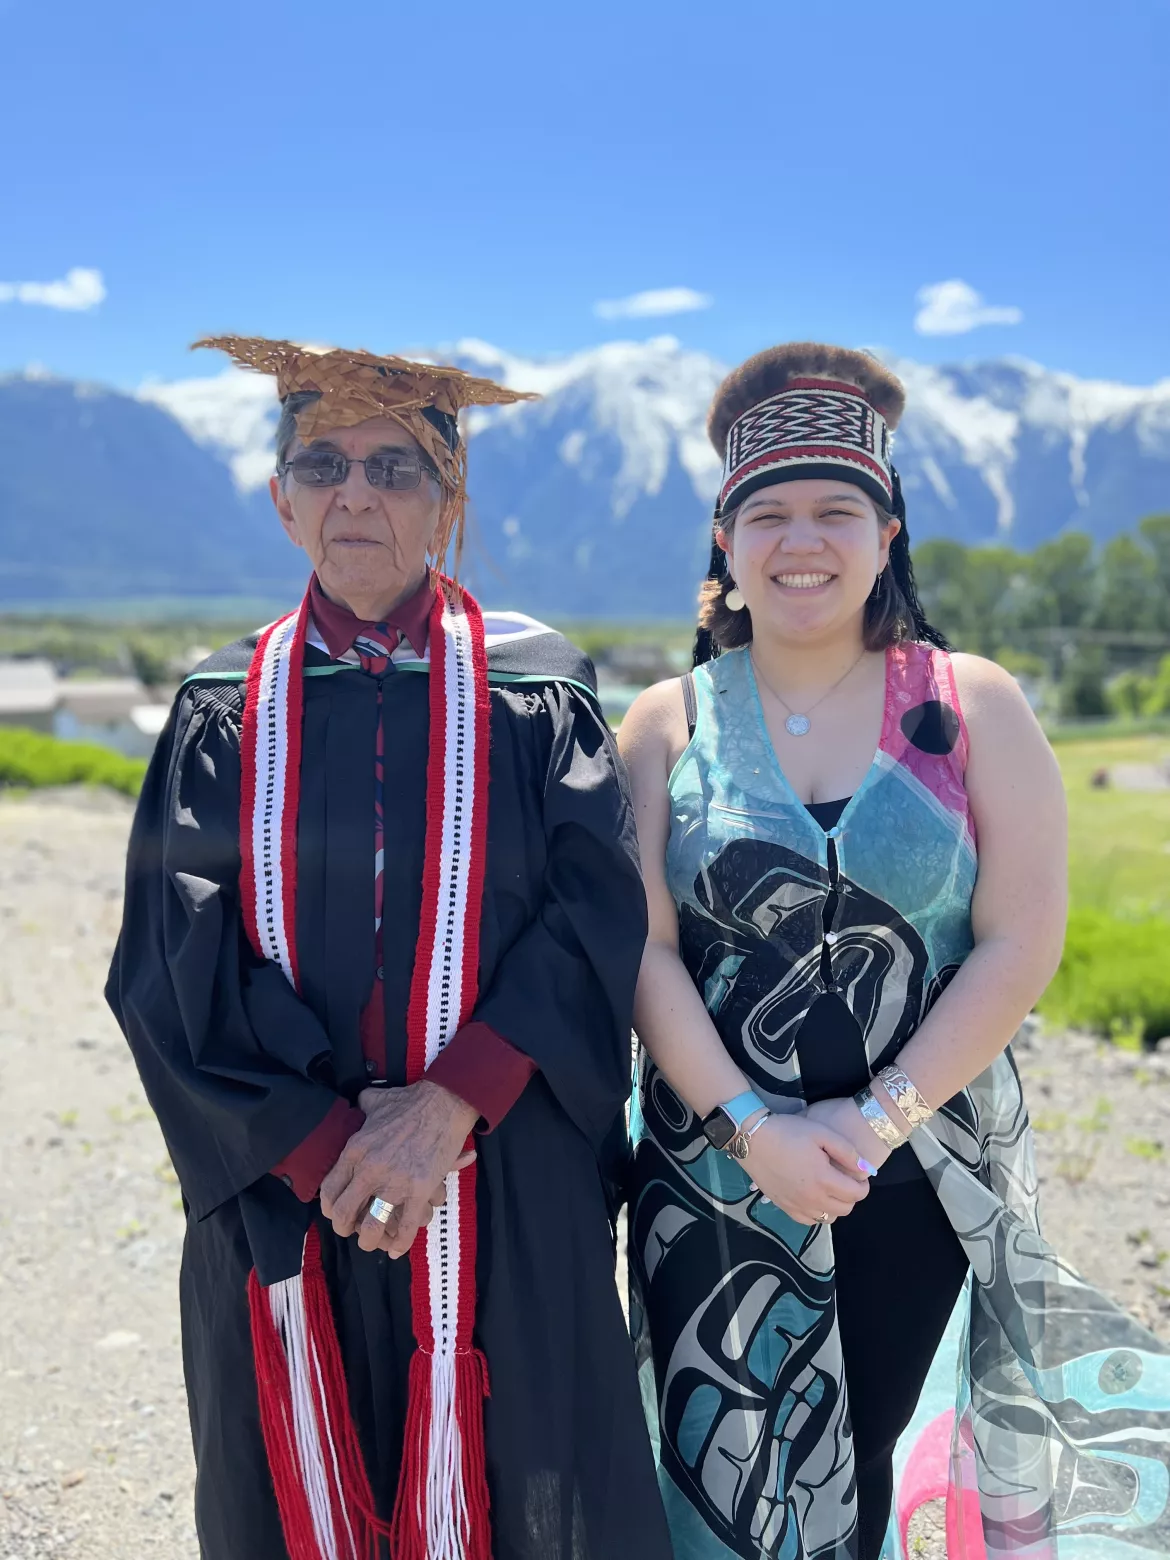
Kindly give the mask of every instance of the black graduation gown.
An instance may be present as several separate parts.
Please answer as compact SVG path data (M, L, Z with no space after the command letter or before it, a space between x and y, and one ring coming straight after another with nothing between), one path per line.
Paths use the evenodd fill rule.
M239 738L249 639L216 654L181 691L146 778L130 841L124 921L107 990L163 1130L189 1210L180 1286L184 1362L197 1464L196 1516L204 1560L283 1560L285 1551L260 1431L245 1292L251 1266L267 1284L296 1272L307 1223L317 1220L354 1414L380 1514L389 1517L397 1486L410 1352L409 1262L357 1250L270 1172L325 1115L340 1094L353 1101L366 1081L357 1025L374 977L373 832L376 680L353 668L326 675L326 655L307 650L296 927L303 997L248 947L239 908ZM593 668L568 642L551 633L491 649L492 703L488 840L481 937L479 1017L537 1063L538 1071L497 1130L479 1138L477 1337L492 1375L485 1427L495 1560L668 1560L670 1552L628 1337L613 1279L612 1217L625 1148L623 1108L630 1091L630 1015L646 922L632 817L621 767L590 688ZM405 1082L405 1018L420 917L429 675L393 669L382 678L386 757L384 963L388 1080Z

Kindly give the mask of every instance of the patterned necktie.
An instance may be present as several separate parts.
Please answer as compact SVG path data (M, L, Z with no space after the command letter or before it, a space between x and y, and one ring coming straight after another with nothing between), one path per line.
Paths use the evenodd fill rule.
M358 655L362 670L367 673L380 676L388 670L393 652L401 638L400 631L385 623L381 623L361 632L353 640L353 648Z
M382 676L393 668L391 657L401 637L397 629L382 623L358 634L352 642L363 672L379 678L376 705L374 853L375 878L374 891L376 976L369 999L361 1015L360 1024L361 1041L369 1075L382 1080L385 1076L385 1030L383 984L383 938L382 934L384 847L384 735L382 715Z

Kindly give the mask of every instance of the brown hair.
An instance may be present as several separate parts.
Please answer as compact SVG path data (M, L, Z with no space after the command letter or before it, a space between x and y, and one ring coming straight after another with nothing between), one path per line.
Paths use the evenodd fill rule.
M881 414L891 431L897 427L904 409L905 393L901 381L877 359L865 352L818 343L798 342L772 347L755 355L728 374L717 390L707 420L708 437L722 459L731 425L744 411L783 390L791 379L805 376L835 378L857 386L869 403Z
M891 547L888 561L865 604L863 624L863 642L866 649L872 651L882 650L913 637L915 630L914 614L900 579L902 558L909 564L908 549ZM753 638L751 615L747 607L734 611L727 605L726 598L735 583L725 569L721 576L704 580L699 593L699 628L707 630L720 650L736 649L750 644ZM719 521L719 528L729 535L740 512L738 506ZM895 517L875 503L874 507L880 527L884 530Z
M283 471L292 442L298 435L296 416L309 405L321 398L320 391L293 391L281 402L281 412L275 436L275 447L276 465L283 483Z

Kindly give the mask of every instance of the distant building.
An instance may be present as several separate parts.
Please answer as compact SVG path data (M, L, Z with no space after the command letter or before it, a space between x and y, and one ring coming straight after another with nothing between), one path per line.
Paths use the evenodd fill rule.
M38 659L18 660L0 660L0 725L24 727L49 734L53 733L58 702L58 677L51 661Z
M148 690L136 678L61 679L49 660L33 659L0 660L0 725L24 727L66 739L94 742L133 757L149 757L169 712L171 694Z

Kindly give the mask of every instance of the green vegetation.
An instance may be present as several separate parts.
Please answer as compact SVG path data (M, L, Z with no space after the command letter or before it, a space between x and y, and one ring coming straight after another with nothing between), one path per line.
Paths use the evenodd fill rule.
M126 758L104 747L94 744L65 741L18 727L0 727L0 787L32 788L76 784L103 785L132 797L138 794L146 769L146 761Z
M75 616L0 614L0 659L12 657L42 657L53 661L60 676L138 676L148 687L174 680L190 669L183 655L191 646L212 650L249 632L274 617L279 609L258 602L254 614L203 618L175 613L174 617L113 619L80 609Z
M1061 967L1039 1005L1043 1016L1058 1026L1070 1026L1118 1038L1137 1030L1148 1043L1170 1032L1170 965L1167 955L1170 921L1158 919L1128 922L1098 910L1083 907L1072 910Z
M1103 717L1156 717L1170 714L1170 513L1144 518L1134 533L1118 535L1097 552L1088 534L1070 530L1025 554L1006 546L968 547L946 539L931 540L914 547L916 577L927 615L962 649L991 657L1034 684L1047 719L1071 721Z
M1065 740L1056 745L1068 796L1070 827L1070 921L1061 968L1041 1002L1041 1012L1052 1022L1097 1032L1127 1046L1150 1042L1170 1033L1170 789L1130 789L1115 783L1098 789L1091 781L1100 772L1155 775L1170 759L1170 740L1152 735L1111 736L1104 740Z
M1170 789L1130 789L1116 783L1097 789L1090 782L1103 769L1113 775L1150 773L1152 779L1170 760L1170 737L1140 736L1107 740L1062 741L1055 745L1068 797L1070 843L1070 890L1073 909L1094 909L1128 922L1154 917L1170 921Z

